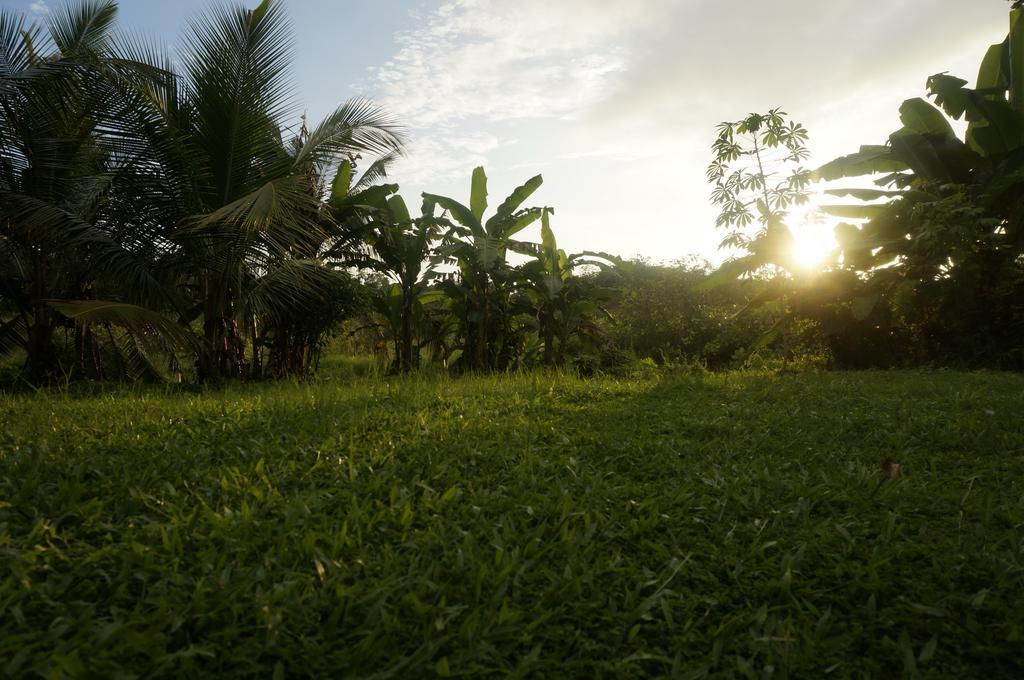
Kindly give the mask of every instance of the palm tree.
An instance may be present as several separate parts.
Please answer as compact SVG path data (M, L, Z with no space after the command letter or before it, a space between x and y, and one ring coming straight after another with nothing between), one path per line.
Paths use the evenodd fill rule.
M264 0L255 9L221 8L190 24L182 75L167 87L153 88L147 107L152 120L149 139L153 157L152 170L145 179L162 216L167 244L165 259L179 273L179 294L194 302L181 318L187 325L201 318L204 347L198 366L201 377L239 375L245 368L243 335L254 332L254 317L283 313L314 300L337 278L318 258L321 247L332 237L333 224L323 206L324 180L341 161L356 154L396 154L404 146L402 133L390 117L368 101L356 100L344 104L311 129L304 128L285 142L292 79L288 70L293 36L279 2Z
M0 352L20 347L27 351L30 373L38 379L55 370L54 334L62 311L75 319L76 332L86 339L93 324L135 327L136 335L191 342L191 326L201 324L197 364L202 377L238 375L246 368L244 336L251 336L255 362L261 323L283 327L298 314L323 314L322 302L346 277L321 259L325 249L347 238L324 205L325 179L343 160L370 153L389 159L402 150L403 136L394 122L377 107L361 99L347 102L314 127L289 134L291 31L278 2L264 0L255 9L219 8L189 26L182 74L154 50L114 40L115 4L112 0L86 0L53 16L46 32L7 12L0 13ZM180 327L167 329L168 312Z
M45 28L6 11L0 12L0 353L20 348L26 352L28 375L39 381L57 372L59 364L53 335L62 319L49 300L56 297L85 298L129 284L135 301L154 301L162 291L138 242L122 242L115 227L118 202L112 199L131 178L143 147L135 131L138 94L142 89L167 85L167 74L140 58L144 52L116 42L113 32L117 6L110 0L89 0L52 14ZM93 340L88 324L76 326L76 352L82 360Z

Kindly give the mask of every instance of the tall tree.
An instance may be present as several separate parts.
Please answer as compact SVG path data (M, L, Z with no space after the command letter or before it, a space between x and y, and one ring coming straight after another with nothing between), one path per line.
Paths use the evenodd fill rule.
M283 141L293 93L290 67L294 38L279 1L265 0L254 9L219 8L189 25L182 75L172 86L154 91L150 103L152 148L155 153L151 186L162 209L170 258L184 275L180 281L183 294L198 301L182 320L202 319L204 347L198 366L204 377L237 375L245 369L242 336L252 315L277 313L315 296L316 286L329 286L332 276L316 260L317 250L331 235L329 216L323 209L323 179L342 161L358 153L389 154L401 150L404 137L392 118L366 100L348 102L290 142Z
M59 370L53 334L62 319L49 301L53 298L77 298L94 296L101 280L130 288L134 300L152 302L162 297L161 286L151 272L142 239L126 240L118 233L116 196L130 183L144 149L137 131L140 91L169 86L169 74L145 62L143 54L115 38L116 4L109 0L87 0L49 14L45 29L7 11L0 12L0 315L6 311L11 317L0 316L0 353L20 346L26 352L29 375L39 381ZM88 326L78 327L81 353L91 338Z

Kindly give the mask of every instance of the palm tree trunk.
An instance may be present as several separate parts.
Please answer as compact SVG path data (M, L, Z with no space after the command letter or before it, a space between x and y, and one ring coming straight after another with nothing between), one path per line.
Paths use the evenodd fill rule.
M226 340L223 311L216 293L209 293L206 298L203 317L203 325L204 347L199 357L198 370L200 380L209 380L225 376L224 356L226 349Z
M55 374L57 366L56 347L53 341L53 326L46 320L37 315L34 323L28 330L28 345L27 367L30 380L34 383L43 383Z
M254 376L258 376L262 374L262 357L259 342L257 320L254 313L250 318L250 330L252 349L252 356L251 371Z
M36 383L44 382L55 374L57 367L56 347L53 340L54 323L53 312L44 301L48 298L46 282L47 270L45 257L38 255L34 258L32 310L32 321L28 329L27 357L26 364L30 380Z

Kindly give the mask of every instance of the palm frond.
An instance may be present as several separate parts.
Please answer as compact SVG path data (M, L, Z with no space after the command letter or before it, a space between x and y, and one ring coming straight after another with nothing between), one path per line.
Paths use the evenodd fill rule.
M196 352L201 346L201 340L187 328L159 312L135 305L115 301L93 300L51 300L47 303L61 314L75 321L94 323L111 323L130 330L150 339L162 338L175 347L185 351Z
M27 328L23 316L18 316L6 321L0 321L0 357L8 355L16 351L26 349L28 345L27 336Z
M92 271L107 277L120 280L141 299L153 302L166 299L167 293L160 281L154 277L146 262L135 257L95 225L83 220L79 215L31 196L0 190L0 203L16 231L12 236L27 242L45 244L52 249L48 254L72 254L81 261L87 262Z
M314 260L289 260L280 263L258 279L244 297L242 307L246 312L262 318L280 318L293 316L297 313L317 311L327 293L343 274L337 271L324 266L322 262Z
M405 134L394 118L380 107L366 99L353 99L339 107L316 126L302 146L295 160L297 166L311 163L324 163L343 155L359 153L371 153L385 155L401 155L406 143Z
M76 3L68 5L50 14L49 29L51 38L62 54L67 55L88 51L99 52L106 49L117 15L117 6L115 0L80 0Z
M358 180L352 187L352 191L361 191L375 185L379 182L387 179L391 166L401 158L402 152L396 150L387 153L376 159L360 176Z
M212 185L207 200L214 206L224 205L250 192L257 175L256 159L263 157L266 146L280 145L279 122L292 102L294 84L288 72L293 52L294 35L278 1L265 0L254 10L220 7L212 10L202 19L192 21L186 43L187 51L183 60L186 78L183 83L194 114L192 134L197 145L207 157Z
M0 12L0 88L13 89L18 83L14 79L24 77L32 65L32 46L39 42L41 27L35 24L26 24L24 16L3 8Z

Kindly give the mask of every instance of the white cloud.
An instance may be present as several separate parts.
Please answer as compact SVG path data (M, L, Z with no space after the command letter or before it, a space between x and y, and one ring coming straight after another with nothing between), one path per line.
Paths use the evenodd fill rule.
M621 121L650 133L668 130L674 138L694 123L705 124L709 116L717 120L777 106L807 115L858 95L863 98L847 111L858 115L857 107L872 107L879 94L895 83L917 89L903 92L909 97L921 92L926 76L964 61L965 51L978 60L988 42L998 41L1007 21L1005 2L965 3L960 0L920 0L900 3L856 0L779 0L771 3L689 3L673 16L671 36L650 40L643 58L632 63L621 88L594 112L594 120Z
M601 0L563 0L557 3L533 0L511 3L500 0L456 0L444 4L425 20L425 27L398 36L400 50L376 72L377 88L385 104L414 126L434 125L477 117L495 120L557 116L574 116L606 94L613 76L623 72L628 56L628 47L611 40L642 25L637 17L653 18L659 10L672 4L672 0L649 0L654 15L641 13L624 3Z
M392 174L406 184L418 187L432 187L443 182L455 181L469 176L468 169L480 165L485 165L488 152L498 148L500 144L498 138L490 133L477 131L464 133L452 132L421 134L415 136L408 155L395 164Z
M628 36L644 30L666 15L677 0L645 0L642 12L635 5L612 0L523 0L513 3L502 0L450 0L417 20L418 29L397 36L398 50L390 60L372 73L371 89L377 99L412 129L413 143L409 155L394 167L394 175L406 188L455 191L460 196L474 165L486 165L498 184L520 181L513 173L533 173L542 165L525 160L546 155L537 146L537 124L546 121L575 121L612 92L626 68L632 48ZM520 156L512 158L508 150L523 133L528 137ZM518 133L499 128L517 121L525 121ZM494 156L506 159L503 177Z
M45 1L46 0L36 0L30 4L29 10L33 14L41 16L46 16L50 14L51 10Z
M546 180L544 201L558 208L559 239L570 248L602 248L671 259L692 251L713 256L718 236L703 174L715 122L780 105L809 127L815 160L823 161L867 143L881 142L898 124L896 111L903 98L921 95L927 75L949 69L970 77L987 45L1005 34L1007 3L954 0L777 0L771 3L710 0L449 0L419 18L418 30L399 34L396 55L372 74L374 95L412 128L415 146L395 175L404 184L462 195L473 166L486 163L490 175L510 184L543 165ZM513 135L522 141L512 149L501 141Z

